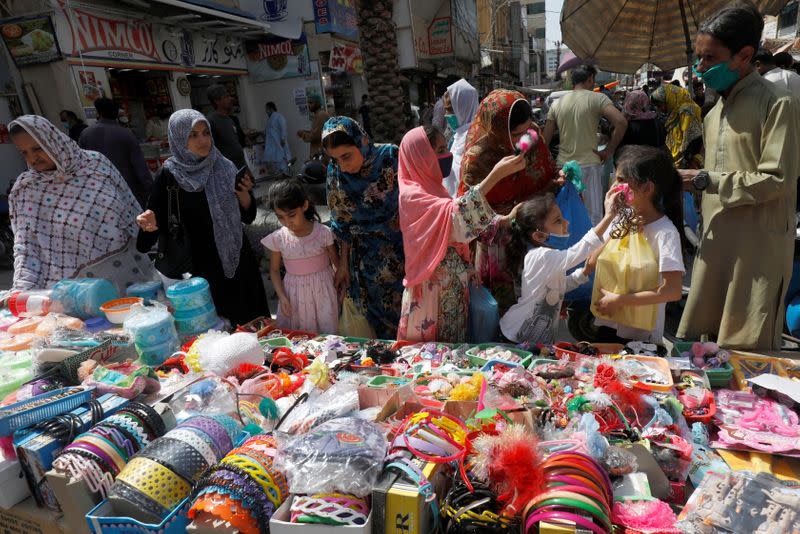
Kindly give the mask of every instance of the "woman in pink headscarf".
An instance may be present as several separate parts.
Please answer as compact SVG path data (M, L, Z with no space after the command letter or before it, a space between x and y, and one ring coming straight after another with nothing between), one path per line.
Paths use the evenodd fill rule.
M525 165L524 156L508 156L500 160L482 182L455 198L451 198L441 180L450 173L453 157L447 150L447 143L440 131L432 127L419 127L407 132L401 143L399 153L399 215L405 253L405 277L398 340L423 341L462 342L466 339L468 319L468 286L470 271L469 242L477 238L497 216L484 197L500 180L523 169ZM512 212L506 218L514 217Z

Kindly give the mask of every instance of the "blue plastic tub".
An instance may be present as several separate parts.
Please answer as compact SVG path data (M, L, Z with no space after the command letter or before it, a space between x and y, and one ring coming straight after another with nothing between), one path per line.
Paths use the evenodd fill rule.
M208 282L204 278L198 277L195 277L179 282L167 288L166 295L174 307L176 311L186 311L207 306L212 300Z

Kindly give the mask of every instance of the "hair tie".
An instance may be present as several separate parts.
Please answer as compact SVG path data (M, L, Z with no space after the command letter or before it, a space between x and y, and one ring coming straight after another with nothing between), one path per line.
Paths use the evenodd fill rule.
M512 218L511 223L511 229L514 231L518 230L519 228L516 218Z

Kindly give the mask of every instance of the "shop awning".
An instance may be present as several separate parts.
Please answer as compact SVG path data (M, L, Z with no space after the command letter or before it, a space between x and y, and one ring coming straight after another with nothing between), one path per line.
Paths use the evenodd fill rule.
M181 25L198 29L221 30L219 31L234 30L242 33L247 37L260 36L269 31L270 26L267 22L259 20L250 13L237 8L227 6L223 4L209 0L148 0L154 4L162 4L176 8L184 13L171 14L161 17L166 23L171 20L180 21Z

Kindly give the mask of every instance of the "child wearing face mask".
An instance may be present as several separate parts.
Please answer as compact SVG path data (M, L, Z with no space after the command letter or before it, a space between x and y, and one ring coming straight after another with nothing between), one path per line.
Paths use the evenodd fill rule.
M567 249L561 250L556 247L557 242L569 238L569 222L564 219L553 194L549 193L524 202L520 207L512 223L512 242L508 248L510 265L522 266L521 297L500 320L501 331L507 339L516 343L551 344L555 342L559 316L565 294L585 283L594 269L594 261L589 256L603 246L603 236L616 215L614 199L619 193L610 190L605 197L605 217L577 243ZM567 272L588 259L585 267L568 275Z

